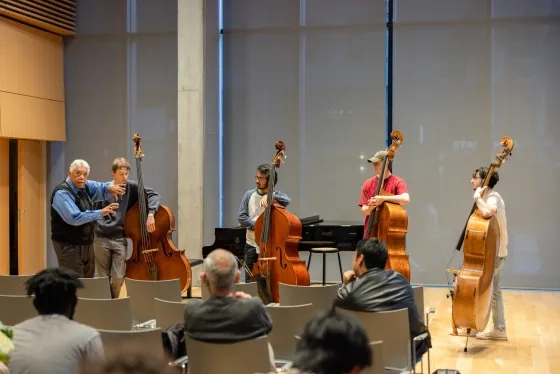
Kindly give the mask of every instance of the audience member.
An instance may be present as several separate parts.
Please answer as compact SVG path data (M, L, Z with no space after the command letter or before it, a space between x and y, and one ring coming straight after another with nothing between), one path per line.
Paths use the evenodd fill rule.
M236 260L232 253L222 249L216 249L209 254L205 260L204 271L201 275L203 286L208 288L210 296L207 300L193 300L187 303L185 309L185 327L186 335L195 340L222 343L232 343L251 339L268 334L272 328L272 322L266 308L260 299L242 292L234 292L235 283L239 282L240 276Z
M374 359L371 350L366 332L355 317L337 314L332 310L315 317L308 322L302 335L297 345L296 355L290 369L284 374L338 374L342 373L355 374L359 373L364 369L371 366Z
M252 296L242 292L235 292L235 283L239 282L240 276L235 255L223 249L216 249L207 256L204 263L204 272L201 273L202 287L207 287L210 297L206 300L192 300L185 305L185 335L194 340L215 343L234 343L252 339L266 335L272 330L272 322L267 310L259 297ZM269 346L271 365L274 369L274 359L271 346Z
M8 365L11 374L77 373L82 361L91 362L103 360L104 356L103 348L99 332L93 328L83 325L72 320L77 302L77 289L84 287L78 275L69 269L60 268L42 270L26 282L27 294L34 298L33 303L39 315L14 326L14 334L13 339L14 345Z
M169 365L170 360L163 356L157 354L148 347L136 345L124 345L107 353L107 357L105 361L84 366L81 374L169 374L180 373L180 368Z
M349 310L371 312L377 312L397 310L407 308L409 320L411 340L415 337L424 333L428 333L426 340L416 342L415 347L417 361L431 346L431 338L422 317L419 313L416 305L412 288L406 278L399 273L392 270L384 270L388 257L388 251L386 245L375 237L358 242L352 265L353 269L344 273L343 285L339 290L334 306Z

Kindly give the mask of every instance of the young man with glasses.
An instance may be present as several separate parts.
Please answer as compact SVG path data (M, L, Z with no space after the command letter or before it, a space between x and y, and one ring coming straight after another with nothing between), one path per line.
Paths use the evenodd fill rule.
M252 271L254 263L258 260L259 248L255 241L255 235L254 226L258 218L265 210L267 206L267 200L268 186L271 170L271 165L267 164L262 164L257 167L255 179L256 187L247 191L243 196L239 210L238 221L241 227L246 228L246 242L244 250L244 261L250 271ZM286 208L290 202L290 198L285 193L275 190L273 198L276 202ZM277 173L274 171L274 187L278 180ZM250 277L245 270L245 282L248 283Z

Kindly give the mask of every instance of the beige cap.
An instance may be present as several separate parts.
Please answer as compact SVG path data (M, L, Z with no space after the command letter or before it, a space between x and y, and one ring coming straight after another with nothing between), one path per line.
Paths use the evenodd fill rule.
M378 151L374 156L367 160L369 161L367 162L374 163L384 160L387 153L386 151Z

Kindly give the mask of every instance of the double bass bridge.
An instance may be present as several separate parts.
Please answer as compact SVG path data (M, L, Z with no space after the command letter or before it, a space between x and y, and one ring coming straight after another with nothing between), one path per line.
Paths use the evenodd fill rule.
M154 252L160 251L159 250L159 248L152 248L154 249L150 249L142 250L141 253L144 254Z

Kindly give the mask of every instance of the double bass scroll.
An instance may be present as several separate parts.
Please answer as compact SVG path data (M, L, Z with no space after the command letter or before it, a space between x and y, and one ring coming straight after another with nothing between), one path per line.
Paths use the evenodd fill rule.
M410 282L410 267L408 254L406 252L406 236L408 229L408 216L404 208L399 204L387 202L383 202L373 210L370 214L364 234L364 238L369 238L373 237L377 238L385 243L388 249L388 257L386 269L391 269L401 274ZM403 135L399 130L395 130L390 134L393 142L389 147L385 156L374 196L378 196L383 195L388 196L393 195L383 190L386 172L390 162L394 157L397 150L401 145L403 141Z
M184 253L184 250L179 250L175 245L170 234L175 230L175 220L172 212L166 205L161 205L154 215L155 229L152 233L148 232L146 225L148 214L148 203L143 180L142 161L144 155L141 143L141 137L136 133L133 138L135 145L134 155L136 162L138 181L138 202L126 213L124 223L125 237L132 240L132 255L126 262L126 277L138 280L164 280L179 279L182 293L186 292L191 284L192 272L190 264Z
M456 273L455 283L452 300L452 326L453 332L456 336L458 327L469 330L484 331L490 317L495 263L499 242L499 227L495 217L485 218L479 213L476 203L474 203L465 226L455 249L460 250L463 246L464 258L462 268L458 273L449 269L446 271ZM501 139L502 150L495 157L490 166L482 187L488 186L495 169L500 167L511 155L514 145L512 138L506 136Z

